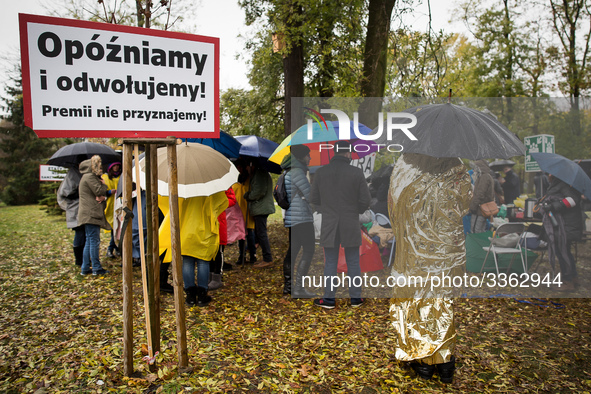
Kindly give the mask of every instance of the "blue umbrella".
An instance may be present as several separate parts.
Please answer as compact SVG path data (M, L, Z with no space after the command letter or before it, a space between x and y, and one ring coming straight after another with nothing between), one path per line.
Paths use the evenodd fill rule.
M244 136L237 136L235 137L242 145L240 149L240 155L244 156L255 157L259 157L267 159L272 155L275 150L279 145L272 141L261 137L250 135Z
M279 165L268 161L268 159L279 145L272 141L261 137L250 135L245 136L237 136L235 137L242 145L240 149L240 156L248 158L253 158L257 160L262 168L270 172L279 174L282 170Z
M560 155L552 153L538 153L530 153L539 165L541 170L556 177L580 192L587 197L591 196L591 180L580 166L572 160L566 158Z
M220 136L218 139L210 138L188 138L182 140L191 143L198 143L209 146L226 157L229 158L238 158L240 154L241 143L232 136L224 131L220 131Z

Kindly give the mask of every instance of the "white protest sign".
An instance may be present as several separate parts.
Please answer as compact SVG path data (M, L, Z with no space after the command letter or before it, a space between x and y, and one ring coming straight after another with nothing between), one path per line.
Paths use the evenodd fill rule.
M20 25L25 119L25 124L33 129L39 137L128 137L153 138L170 136L183 137L219 137L219 38L208 37L150 29L23 14L19 14Z
M374 152L361 158L352 160L350 164L360 169L363 171L365 178L368 178L373 172L375 165L376 153Z
M40 165L39 180L42 181L60 181L64 179L67 173L68 169L63 167L50 165Z

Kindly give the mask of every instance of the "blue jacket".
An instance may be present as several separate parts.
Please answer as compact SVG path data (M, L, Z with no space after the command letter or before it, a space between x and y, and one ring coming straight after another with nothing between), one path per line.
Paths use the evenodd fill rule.
M292 156L290 161L283 160L282 166L287 172L285 176L285 188L290 202L290 206L286 211L284 221L285 227L292 227L296 225L308 222L313 222L313 214L308 201L310 196L311 187L306 175L308 167L296 158Z

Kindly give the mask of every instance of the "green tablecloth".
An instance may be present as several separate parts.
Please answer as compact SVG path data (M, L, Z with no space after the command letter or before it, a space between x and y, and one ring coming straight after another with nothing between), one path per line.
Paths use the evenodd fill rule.
M487 253L483 248L490 245L489 237L492 237L492 231L481 233L470 233L466 234L466 240L465 244L466 250L466 271L479 273ZM515 255L497 255L500 272L505 272L511 261L512 256L514 259L511 268L511 272L518 273L523 273L523 268L519 256ZM492 254L490 254L484 269L485 272L494 272L495 268L494 259ZM531 251L527 251L527 264L530 268L538 257L537 254ZM525 260L525 251L523 251L524 258Z

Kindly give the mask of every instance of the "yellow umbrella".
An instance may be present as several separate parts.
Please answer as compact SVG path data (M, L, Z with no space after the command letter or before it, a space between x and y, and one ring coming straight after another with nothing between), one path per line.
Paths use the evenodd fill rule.
M294 132L284 139L269 158L269 161L280 164L286 155L290 153L291 146L294 145L303 144L311 148L317 148L322 143L339 140L338 139L337 133L332 121L327 123L314 123L312 126L312 134L311 138L308 138L308 126L307 124L300 127ZM318 165L321 163L315 164L314 156L311 165ZM313 153L317 150L312 149ZM319 154L317 158L321 158Z

